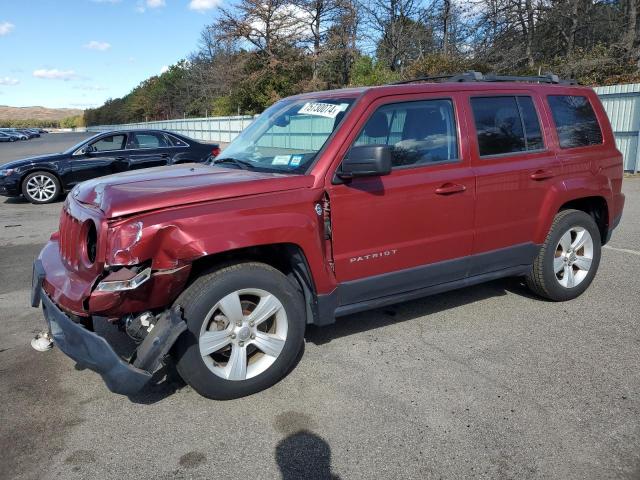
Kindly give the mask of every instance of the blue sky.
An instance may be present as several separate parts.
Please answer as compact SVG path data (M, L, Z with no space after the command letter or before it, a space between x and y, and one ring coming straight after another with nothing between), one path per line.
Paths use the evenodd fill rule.
M201 29L213 20L219 0L3 0L0 10L0 105L87 108L101 105L106 99L123 96L144 79L159 73L165 67L176 62L195 49Z

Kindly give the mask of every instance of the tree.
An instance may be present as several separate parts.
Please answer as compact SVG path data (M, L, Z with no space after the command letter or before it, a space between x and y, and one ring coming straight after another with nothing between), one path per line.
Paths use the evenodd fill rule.
M280 51L292 47L301 41L305 25L293 3L282 0L241 0L229 9L220 8L220 18L214 25L217 39L231 42L244 41L252 45L257 51L272 59L276 59Z
M302 92L355 85L374 85L420 76L458 73L469 69L509 74L535 74L549 71L590 84L640 81L640 60L638 0L473 0L469 2L454 2L450 0L235 0L234 4L220 10L218 18L202 30L194 52L166 72L143 81L124 97L108 100L101 107L85 111L84 119L87 125L124 123L174 117L258 113L282 97Z

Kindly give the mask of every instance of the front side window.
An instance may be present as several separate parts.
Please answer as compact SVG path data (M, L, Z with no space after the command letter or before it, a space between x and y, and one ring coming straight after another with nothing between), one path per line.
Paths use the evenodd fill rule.
M103 151L120 150L124 148L125 141L126 137L124 134L117 134L104 137L97 141L91 144L94 148L95 151L99 152Z
M264 171L290 173L303 173L313 162L317 154L340 123L355 99L351 97L340 98L327 97L308 99L286 99L273 105L264 112L248 127L219 155L215 158L214 163L223 166L232 165L235 169L239 166Z
M569 148L599 144L603 142L602 133L595 114L587 97L581 96L563 96L553 95L548 97L549 105L551 109L558 135L561 148Z
M392 147L392 164L394 168L413 165L422 166L440 162L458 160L458 149L455 117L452 100L447 99L408 102L385 105L376 110L368 120L355 142L354 146L381 144Z
M544 148L540 125L532 99L526 96L503 96L499 97L477 97L471 99L471 103L477 135L480 157L536 150Z

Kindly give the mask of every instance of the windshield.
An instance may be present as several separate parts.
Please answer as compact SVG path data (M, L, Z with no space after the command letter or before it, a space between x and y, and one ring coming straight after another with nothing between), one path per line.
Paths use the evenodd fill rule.
M330 98L298 99L284 100L275 104L266 110L229 145L213 162L225 166L229 165L233 168L246 168L264 171L291 173L304 173L332 133L337 127L354 101L353 97L344 98L328 97Z
M87 143L88 142L97 137L101 135L101 133L98 133L86 139L62 152L62 153L66 154L70 154Z

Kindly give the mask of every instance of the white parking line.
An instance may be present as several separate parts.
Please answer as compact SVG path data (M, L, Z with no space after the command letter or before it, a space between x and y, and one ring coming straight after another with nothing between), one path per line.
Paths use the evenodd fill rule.
M602 248L604 248L620 252L627 253L640 256L640 251L633 250L629 249L618 248L609 246L610 245L606 245Z

